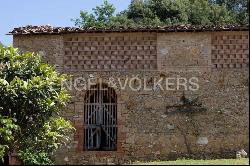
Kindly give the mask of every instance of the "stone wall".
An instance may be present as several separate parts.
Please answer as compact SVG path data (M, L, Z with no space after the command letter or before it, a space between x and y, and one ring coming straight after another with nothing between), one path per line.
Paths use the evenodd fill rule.
M211 34L210 32L203 32L197 33L199 32L193 33L181 32L179 33L163 33L158 34L157 41L157 45L158 57L160 62L159 69L163 71L177 71L175 70L183 71L190 70L209 71L211 63Z
M50 63L57 63L61 72L73 75L72 81L82 78L86 80L90 78L97 82L100 77L105 83L109 83L112 77L115 84L114 88L118 97L118 144L117 151L103 152L94 151L90 152L83 149L83 118L85 90L71 90L72 100L63 112L63 116L72 121L77 129L70 144L60 149L55 157L58 164L85 164L120 163L139 160L172 159L185 156L188 152L186 144L195 158L207 158L234 157L236 150L243 148L247 151L249 147L248 137L249 131L249 77L248 64L249 56L247 39L249 38L248 32L217 32L185 33L180 32L176 33L164 33L152 34L148 33L118 34L107 33L101 34L75 34L47 36L14 36L14 45L22 50L43 51L49 58ZM187 98L199 97L207 111L192 115L191 123L186 122L187 118L184 113L176 112L169 115L167 107L180 104L180 99L184 92ZM198 90L193 91L183 85L180 89L168 90L153 86L153 80L163 80L162 85L166 84L166 78L175 78L170 81L175 85L180 84L180 78L192 79L190 78L198 77ZM134 60L143 62L146 56L151 56L147 54L141 59L137 58L148 51L152 51L152 55L157 62L156 70L145 70L144 66L132 66ZM122 70L117 66L124 65L119 62L105 64L105 56L114 56L114 61L124 60L127 51L136 57L129 60L131 66ZM130 79L130 85L135 87L141 83L130 78L139 77L150 90L142 90L134 91L128 87L123 90L119 83L119 78L124 85L125 79ZM147 41L155 40L157 50L147 50ZM105 65L109 66L105 71L101 68L92 68L93 64L95 67ZM214 56L219 57L222 53L224 58L215 60ZM111 49L113 41L117 50ZM95 59L83 61L88 56ZM223 61L223 68L217 66ZM76 81L77 88L81 83ZM188 87L194 86L188 82ZM230 61L226 56L230 54ZM145 59L145 64L150 65ZM89 65L86 69L82 66ZM117 54L112 54L113 50Z
M21 51L28 51L38 53L43 57L44 61L52 65L56 65L58 71L62 71L63 65L63 58L64 54L63 49L63 37L60 35L27 35L25 36L17 36L13 37L13 46L16 47L20 48Z

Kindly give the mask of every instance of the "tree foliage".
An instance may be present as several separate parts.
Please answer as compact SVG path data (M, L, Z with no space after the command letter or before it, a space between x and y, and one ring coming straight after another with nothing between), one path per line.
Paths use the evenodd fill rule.
M85 28L94 27L100 28L121 27L129 27L152 26L170 25L177 24L207 25L217 25L232 24L249 25L249 6L249 0L173 0L154 0L134 1L129 5L128 9L121 12L115 15L115 7L109 3L105 0L103 5L97 7L93 9L93 14L85 11L80 11L80 18L73 20L76 26Z
M242 25L249 25L249 0L209 0L213 3L215 3L219 5L225 5L227 9L231 12L231 16L236 20L234 21Z
M93 13L89 14L88 12L84 11L80 11L80 18L73 20L77 26L90 27L104 27L110 25L111 21L114 16L115 8L113 4L108 3L108 2L109 1L105 0L103 5L97 7L93 9Z
M1 151L0 158L14 151L16 151L24 163L24 164L33 163L28 159L36 159L35 164L39 164L38 160L42 162L49 161L48 164L52 162L49 157L49 154L55 150L68 139L67 135L71 132L73 128L70 123L59 116L60 111L65 105L70 98L65 88L63 88L61 82L66 79L66 75L59 75L54 68L42 62L40 56L30 52L24 53L20 53L17 49L10 47L6 48L2 47L0 50L0 128L1 126L0 147ZM41 157L48 157L46 158L41 159Z
M11 147L9 146L14 139L13 133L14 133L18 130L18 126L14 124L14 120L10 118L1 116L1 113L0 116L0 147L0 157L2 158L9 149Z

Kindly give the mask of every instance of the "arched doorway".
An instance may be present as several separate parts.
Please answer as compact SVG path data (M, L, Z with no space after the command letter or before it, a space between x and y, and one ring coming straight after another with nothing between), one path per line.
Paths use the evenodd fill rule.
M105 84L98 84L93 86L87 91L85 96L84 113L84 149L88 151L113 151L117 149L117 96L114 89L109 87Z

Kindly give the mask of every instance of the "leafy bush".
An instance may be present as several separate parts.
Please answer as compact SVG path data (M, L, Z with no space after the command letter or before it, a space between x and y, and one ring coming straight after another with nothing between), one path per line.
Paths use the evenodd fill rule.
M0 123L1 129L0 144L1 158L6 155L15 151L17 152L24 163L37 164L51 163L49 155L54 151L69 140L69 136L68 136L73 129L72 124L58 115L62 109L70 99L70 97L66 89L60 84L67 79L67 75L59 75L55 70L55 68L43 63L41 57L36 54L28 52L24 53L20 53L17 49L10 47L6 48L1 46L0 51Z
M10 144L14 139L14 138L13 134L18 130L18 126L14 124L14 120L10 118L4 117L3 117L0 115L0 146L0 159L4 157L4 154L8 151ZM0 110L1 112L1 107Z
M23 151L19 151L18 155L19 157L22 161L24 165L50 165L54 164L51 160L48 155L48 153L44 152L40 152L34 151L30 149L26 149Z

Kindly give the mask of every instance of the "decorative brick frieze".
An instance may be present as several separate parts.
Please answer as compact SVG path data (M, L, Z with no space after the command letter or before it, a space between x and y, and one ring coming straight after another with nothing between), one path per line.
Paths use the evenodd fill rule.
M221 32L217 33L213 33L212 36L212 52L211 56L212 62L212 68L215 69L245 69L249 67L249 33L247 32Z
M157 62L156 39L156 34L147 34L147 35L127 33L122 35L118 34L88 35L66 35L64 38L64 70L71 71L93 71L104 70L108 71L113 70L157 70Z

